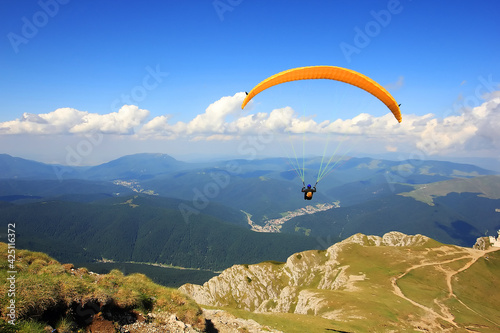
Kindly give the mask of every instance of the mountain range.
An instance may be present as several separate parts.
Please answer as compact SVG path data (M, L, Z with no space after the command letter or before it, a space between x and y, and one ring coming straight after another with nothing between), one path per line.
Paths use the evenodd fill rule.
M290 254L307 249L324 249L338 241L360 232L380 236L393 230L411 234L423 234L444 243L471 247L477 238L500 228L500 176L495 172L472 165L430 160L414 160L394 161L367 158L345 157L328 176L318 183L313 201L304 201L300 190L303 184L285 157L249 160L238 159L212 162L195 163L181 162L166 154L142 154L130 155L96 166L70 166L50 165L1 154L0 159L0 215L3 222L18 222L19 242L27 248L46 252L62 261L91 261L99 259L169 264L179 266L220 270L235 264L250 264L266 260L284 261ZM308 158L303 161L306 181L314 179L322 162L320 158ZM256 233L251 230L274 231L270 233Z

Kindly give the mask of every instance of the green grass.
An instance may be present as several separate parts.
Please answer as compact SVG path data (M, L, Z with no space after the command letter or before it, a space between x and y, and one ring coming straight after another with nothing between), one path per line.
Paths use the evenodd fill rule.
M26 321L22 321L19 325L18 324L19 328L18 332L23 333L44 333L46 332L45 328L47 325L43 323L30 319Z
M335 323L334 321L322 318L317 316L286 313L256 313L227 307L222 309L240 318L254 320L262 325L268 326L286 333L302 333L306 332L311 333L320 333L328 332L328 330L343 330L344 327L342 323Z
M18 332L19 328L19 325L14 325L2 319L0 319L0 332L5 333L14 333Z
M58 333L67 333L74 332L77 328L77 327L73 321L69 318L65 317L67 318L62 318L56 323L55 328L56 328Z
M222 309L240 318L254 320L258 323L286 333L323 333L339 331L352 332L384 332L392 330L400 332L419 332L408 327L404 327L396 321L392 322L385 319L381 321L372 320L364 318L354 318L348 321L335 320L323 318L319 316L288 313L255 313L227 307Z
M445 273L433 266L423 267L412 270L402 278L398 280L398 285L405 296L425 306L430 308L439 313L439 307L435 304L434 300L444 300L448 295L448 290L445 278Z
M484 332L500 331L500 314L498 310L500 307L500 300L498 290L500 283L500 250L489 254L480 259L468 269L458 274L452 281L453 289L458 299L464 303L469 309L461 311L458 315L457 320L464 323L464 324L474 322L471 318L484 324L488 328L484 328Z
M485 313L483 318L483 314L479 314L472 311L467 307L462 304L455 298L449 298L444 304L450 308L455 317L455 321L461 325L470 329L474 332L491 333L495 332L499 332L500 328L492 323ZM469 302L465 302L466 304Z
M83 268L75 270L71 264L62 265L45 254L23 250L16 250L16 313L21 331L38 332L39 325L45 326L49 323L30 322L29 318L44 318L49 313L60 313L50 317L59 317L56 323L50 323L58 328L60 332L71 331L76 324L66 315L77 306L97 302L102 306L111 305L125 311L138 311L144 313L159 311L164 311L175 314L181 320L200 328L205 327L201 309L195 302L176 289L168 288L156 284L143 274L137 274L125 275L117 270L112 270L109 274L103 275L90 274L88 270ZM0 287L0 310L4 318L10 300L7 296L8 286L4 282ZM0 267L7 268L7 244L0 242ZM0 272L0 280L7 281L7 270L3 268Z
M281 266L285 264L284 262L277 261L273 260L270 260L262 262L265 264L266 263L271 264L277 266Z

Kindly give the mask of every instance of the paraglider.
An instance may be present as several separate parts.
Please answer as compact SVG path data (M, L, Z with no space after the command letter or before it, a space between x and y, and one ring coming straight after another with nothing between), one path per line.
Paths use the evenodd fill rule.
M372 79L362 74L352 70L344 68L332 66L311 66L295 68L278 73L264 80L255 86L250 92L246 92L246 96L241 107L243 109L251 99L261 92L269 88L282 83L299 80L322 79L328 79L343 82L357 87L373 95L386 105L392 113L398 122L402 121L400 106L389 92L381 85ZM318 173L318 179L313 189L309 184L306 188L302 174L301 178L303 183L302 193L304 191L304 200L311 200L317 184L324 174L320 178L320 173Z
M316 193L316 187L315 185L312 189L310 183L309 185L308 183L307 188L304 186L301 191L304 192L304 200L312 200L313 194L315 191Z

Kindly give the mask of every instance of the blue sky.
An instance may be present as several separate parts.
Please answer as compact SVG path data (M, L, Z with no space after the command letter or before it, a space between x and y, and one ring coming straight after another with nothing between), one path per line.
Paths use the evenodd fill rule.
M393 152L405 157L417 153L424 156L496 158L500 153L498 92L500 79L500 26L498 1L317 1L260 1L238 0L194 1L96 1L62 0L20 1L6 0L0 3L1 64L0 96L3 103L0 114L0 153L57 163L68 163L68 151L75 150L93 132L103 136L82 159L83 164L101 163L124 154L148 151L181 155L212 152L222 155L238 155L238 144L258 126L246 116L291 107L288 129L303 116L314 116L317 132L328 131L320 122L342 120L335 133L345 136L368 136L375 147L383 147L378 153ZM291 67L329 65L349 68L367 75L387 87L402 107L403 127L375 135L377 129L392 127L383 116L388 112L369 96L331 82L305 82L282 85L257 96L244 114L237 111L243 93L267 77ZM357 116L366 113L371 117L363 117L364 127ZM400 144L393 141L394 136L402 137Z

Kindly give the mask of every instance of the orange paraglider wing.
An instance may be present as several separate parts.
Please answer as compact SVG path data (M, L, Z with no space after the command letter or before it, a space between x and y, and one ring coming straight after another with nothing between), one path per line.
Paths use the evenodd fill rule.
M281 72L270 77L261 82L252 89L247 95L242 104L242 110L250 100L259 93L268 88L281 83L299 80L316 79L329 79L344 82L360 88L368 92L380 100L390 109L397 120L401 122L402 118L399 106L397 102L387 90L375 81L364 75L355 71L344 68L332 66L313 66L309 67L300 67Z

